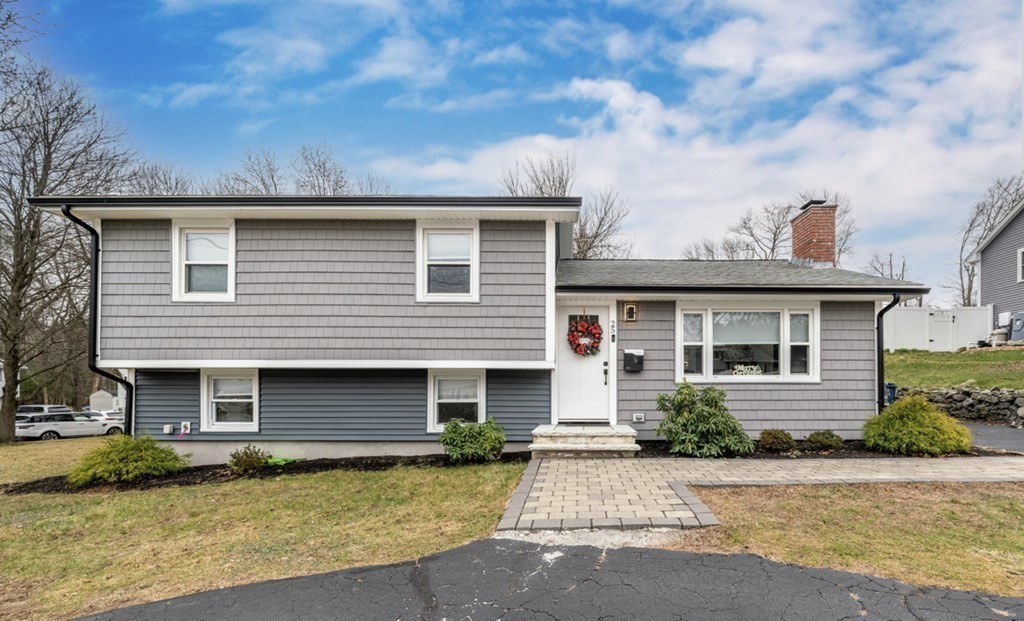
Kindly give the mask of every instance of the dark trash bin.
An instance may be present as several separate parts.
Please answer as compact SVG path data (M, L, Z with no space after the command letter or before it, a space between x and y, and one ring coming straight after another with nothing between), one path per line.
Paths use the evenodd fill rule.
M889 404L893 403L896 399L897 384L890 382L885 383L886 393L886 403Z

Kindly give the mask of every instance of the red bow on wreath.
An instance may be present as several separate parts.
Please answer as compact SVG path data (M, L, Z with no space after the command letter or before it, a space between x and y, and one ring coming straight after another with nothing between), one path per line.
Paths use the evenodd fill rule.
M584 356L594 355L598 353L603 334L603 330L597 321L575 320L570 321L567 340L570 347L577 355Z

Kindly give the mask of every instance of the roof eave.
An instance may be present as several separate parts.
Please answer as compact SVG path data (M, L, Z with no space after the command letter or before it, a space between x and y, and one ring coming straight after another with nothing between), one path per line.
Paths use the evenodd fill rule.
M591 293L737 293L785 294L789 293L810 294L890 295L924 295L930 293L930 288L921 286L889 287L855 286L848 287L826 286L747 285L726 286L718 285L684 286L674 286L598 285L556 285L556 292Z

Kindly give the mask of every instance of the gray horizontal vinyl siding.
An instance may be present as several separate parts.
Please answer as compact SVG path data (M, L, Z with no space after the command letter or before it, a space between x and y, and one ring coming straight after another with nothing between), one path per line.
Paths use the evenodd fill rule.
M1024 247L1024 215L1018 215L990 244L981 254L980 273L980 303L984 305L993 304L993 321L998 323L998 314L1002 312L1024 312L1024 283L1018 283L1018 250Z
M480 222L480 302L476 304L426 304L415 302L415 221L287 220L237 220L236 225L236 300L232 303L171 303L171 220L106 220L102 222L101 360L457 360L544 361L545 304L545 223L488 221Z
M427 372L423 370L260 370L259 433L204 433L199 430L200 376L198 371L172 372L139 370L136 375L137 431L167 440L179 438L162 434L163 424L174 424L176 433L182 421L192 422L193 432L180 440L295 441L435 441L438 434L427 434ZM550 422L550 371L488 371L487 376L487 413L504 426L508 441L529 441L533 427Z
M822 302L821 310L821 382L817 384L720 384L728 396L728 406L747 431L755 436L766 428L782 428L800 438L815 430L831 429L847 438L858 438L864 421L874 413L875 401L874 305L869 302ZM634 425L641 439L656 439L655 428L663 415L654 407L657 394L674 391L675 302L642 302L638 322L619 322L618 339L619 358L618 417L621 423ZM640 374L628 374L622 371L622 353L623 349L645 349L645 368ZM646 414L646 423L631 423L633 411Z
M532 429L539 425L550 424L551 387L550 383L551 371L519 371L495 370L487 372L487 416L492 417L504 428L507 441L532 441Z

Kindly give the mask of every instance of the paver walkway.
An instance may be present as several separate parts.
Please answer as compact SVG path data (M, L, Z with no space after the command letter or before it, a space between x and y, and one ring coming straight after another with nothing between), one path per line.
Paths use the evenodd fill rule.
M1024 617L1024 599L920 587L854 573L782 564L752 555L718 555L631 548L611 549L583 546L549 546L505 540L487 539L439 554L396 565L359 568L210 591L97 615L94 620L159 621L300 619L306 621L349 619L472 619L476 621L541 619L560 620L599 619L641 619L648 621L695 619L830 621L848 620L955 621L978 619L1019 619Z
M540 459L530 463L498 526L498 530L524 530L657 527L684 528L718 524L717 519L685 486L736 486L892 482L1024 482L1024 456L1002 457L914 459L910 458L767 460L743 459Z

